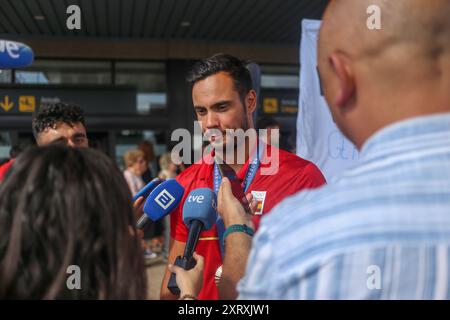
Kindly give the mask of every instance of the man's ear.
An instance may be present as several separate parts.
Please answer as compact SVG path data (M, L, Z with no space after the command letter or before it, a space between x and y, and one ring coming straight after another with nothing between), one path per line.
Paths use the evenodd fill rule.
M255 110L257 105L257 98L255 90L250 90L247 94L245 100L248 112L252 115Z
M335 97L334 98L334 105L340 108L347 106L349 102L353 99L356 89L355 81L350 59L346 55L342 53L333 53L329 58L331 68L337 77L338 81L337 81Z

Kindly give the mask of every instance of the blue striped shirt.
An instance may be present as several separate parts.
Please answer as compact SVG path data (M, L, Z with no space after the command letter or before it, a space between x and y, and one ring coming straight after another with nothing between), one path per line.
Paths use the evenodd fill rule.
M391 125L379 131L367 141L361 151L361 160L357 166L347 171L331 184L316 190L302 192L288 198L275 207L269 215L262 219L260 228L254 239L245 277L238 283L239 299L450 299L450 113L436 115L415 118Z

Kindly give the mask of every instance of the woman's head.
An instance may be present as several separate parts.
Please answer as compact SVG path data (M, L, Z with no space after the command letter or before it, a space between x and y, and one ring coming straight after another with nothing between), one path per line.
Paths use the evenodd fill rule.
M59 146L50 146L42 148L33 148L20 155L14 165L11 174L0 187L0 298L62 299L136 299L145 298L145 272L138 239L130 235L129 226L135 226L130 192L121 173L109 158L99 152L89 149L76 149ZM80 279L81 289L70 290L66 284L69 276L66 269L72 265L79 266L81 273Z
M144 173L147 168L147 161L146 163L144 152L140 150L130 150L125 153L124 158L125 164L128 169L132 171L135 175L140 176Z
M159 163L161 170L167 170L171 172L176 172L177 168L177 165L172 161L171 154L169 151L168 153L166 153L162 154L159 160Z
M138 149L142 151L144 154L145 159L148 163L149 162L153 161L155 157L154 152L153 144L149 141L145 140L138 144Z

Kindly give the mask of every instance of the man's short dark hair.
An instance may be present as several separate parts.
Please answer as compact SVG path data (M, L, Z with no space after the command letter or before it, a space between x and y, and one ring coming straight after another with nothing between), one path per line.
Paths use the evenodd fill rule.
M32 128L35 139L37 139L38 135L42 132L48 128L54 128L57 123L61 122L67 124L71 126L77 123L81 123L85 127L84 115L83 110L78 105L63 103L55 103L53 104L42 104L38 110L34 114L32 122Z
M193 67L188 76L187 81L194 86L195 83L220 72L224 72L228 74L232 77L235 87L242 101L244 101L247 94L252 88L252 82L250 72L245 66L245 62L231 55L221 53L197 62Z

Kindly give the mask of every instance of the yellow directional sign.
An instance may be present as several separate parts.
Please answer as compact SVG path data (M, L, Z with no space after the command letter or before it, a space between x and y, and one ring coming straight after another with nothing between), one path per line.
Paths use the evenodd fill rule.
M19 111L22 112L33 112L35 111L36 101L35 96L20 96L19 99Z
M14 106L13 102L11 101L10 100L9 96L5 96L3 101L0 102L0 106L3 110L7 112L13 108Z
M263 103L263 109L264 113L275 113L279 112L279 110L278 99L274 98L264 98Z

